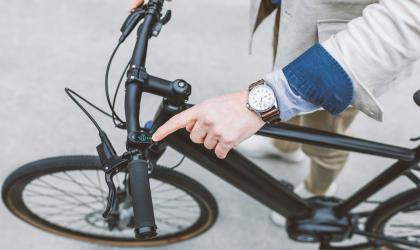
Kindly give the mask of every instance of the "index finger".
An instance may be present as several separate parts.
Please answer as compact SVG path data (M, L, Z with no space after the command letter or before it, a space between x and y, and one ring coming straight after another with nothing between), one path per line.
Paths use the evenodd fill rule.
M186 126L197 118L197 115L195 107L192 107L187 110L180 113L174 116L170 119L164 124L153 134L152 139L154 141L159 141L163 139L169 135L170 134L178 130L179 129L186 127Z

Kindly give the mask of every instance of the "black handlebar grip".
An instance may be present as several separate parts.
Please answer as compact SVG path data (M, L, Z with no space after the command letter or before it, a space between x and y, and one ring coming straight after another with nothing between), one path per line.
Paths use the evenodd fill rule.
M148 165L146 161L138 159L132 161L128 164L128 168L130 177L130 186L132 198L134 214L134 218L135 234L136 238L143 239L149 239L155 237L157 234L157 228L155 224L155 220L152 201L151 194L148 171Z
M417 91L416 91L413 97L414 100L417 105L420 106L420 90L419 90Z

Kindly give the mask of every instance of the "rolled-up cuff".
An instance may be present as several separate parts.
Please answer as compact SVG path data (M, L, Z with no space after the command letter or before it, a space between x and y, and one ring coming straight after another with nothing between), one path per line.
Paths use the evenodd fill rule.
M284 74L288 82L290 87L295 94L300 96L305 100L317 106L320 106L332 114L338 114L345 110L352 102L354 91L352 82L349 76L336 60L319 44L316 44L309 49L289 64L283 70Z
M265 78L266 83L272 88L275 94L277 102L277 105L280 111L280 118L282 121L286 121L290 119L299 114L311 112L319 108L320 107L306 101L299 96L295 95L291 89L281 69L273 72L268 74Z

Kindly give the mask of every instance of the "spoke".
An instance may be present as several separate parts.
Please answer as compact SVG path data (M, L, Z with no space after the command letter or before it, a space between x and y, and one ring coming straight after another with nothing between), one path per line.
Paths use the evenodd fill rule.
M156 207L163 208L172 209L187 208L197 208L197 205L185 205L173 206L169 206L160 204L160 206L158 203Z
M71 225L77 222L84 221L86 220L83 218L78 218L78 219L62 220L55 221L56 225L57 224L63 223L67 225Z
M36 197L37 196L46 197L51 198L62 201L67 202L71 203L69 204L75 204L71 202L74 201L74 199L72 199L72 201L65 199L61 198L63 197L58 197L54 195L50 194L46 194L38 192L33 190L25 189L25 193L31 193L35 194ZM35 196L33 194L32 196Z
M66 210L68 211L65 210L57 212L41 213L38 214L41 215L47 218L50 217L59 216L59 215L67 217L70 216L79 216L84 217L86 213L78 212L75 211L71 209Z
M157 191L153 191L153 194L162 193L172 191L177 191L178 189L174 187L171 188Z
M105 192L100 186L100 181L99 184L95 183L86 173L83 172L85 171L79 170L82 175L92 184L96 187L96 189L101 191L101 195L105 200L106 196ZM98 173L98 171L95 172Z
M55 190L70 197L79 202L83 204L85 205L83 206L89 207L93 210L94 210L96 209L92 207L87 204L71 194L67 192L65 191L67 190L63 190L50 184L49 183L44 181L44 180L39 179L39 181L41 181L47 185L48 185Z
M190 202L191 200L191 198L190 198L186 200L181 198L188 196L186 195L188 194L184 194L173 198L170 198L165 200L157 198L155 199L159 201L161 201L156 203L158 205L162 204L166 202L172 201L185 202Z
M37 207L55 208L61 209L62 208L67 209L65 208L69 208L69 206L69 205L73 205L70 208L75 208L79 207L84 204L79 203L75 204L62 203L54 204L47 204L39 203L31 201L25 202L32 207L34 206ZM96 201L91 201L93 202L89 202L86 204L98 204L98 202Z
M75 182L62 176L58 176L57 174L50 174L52 175L48 175L50 176L60 180L63 180L67 182L75 184L73 183ZM102 189L98 189L96 186L86 185L84 186L97 190L101 192L103 191Z
M405 225L399 224L393 224L389 225L392 227L407 228L408 228L420 230L420 225L408 224L403 224Z
M104 202L100 199L98 199L98 195L97 194L93 194L81 183L76 180L70 175L66 172L63 173L75 182L74 183L78 184L78 185L92 197L100 202Z
M68 192L70 192L74 195L80 197L80 196L85 197L92 197L91 195L84 193L76 192L69 190L61 189L64 190ZM56 195L62 194L60 193L48 193L50 194L44 193L40 193L40 192L29 189L24 189L32 192L35 192L39 194L46 195L51 195L49 196ZM34 183L29 184L31 185L27 185L30 187L35 186ZM43 188L48 188L48 190L52 191L51 188L52 187L45 187Z
M109 230L108 223L101 215L101 209L107 194L104 180L101 178L100 171L91 172L77 169L50 174L34 180L28 184L24 190L24 201L26 206L34 213L42 219L60 227L77 232L94 235L115 237L119 239L132 239L132 228L125 227ZM156 179L152 179L154 199L158 202L154 203L157 223L161 226L160 231L161 236L167 235L179 232L193 225L199 217L200 208L197 202L194 198L184 191L171 184ZM117 177L115 179L117 186L124 185L123 176Z

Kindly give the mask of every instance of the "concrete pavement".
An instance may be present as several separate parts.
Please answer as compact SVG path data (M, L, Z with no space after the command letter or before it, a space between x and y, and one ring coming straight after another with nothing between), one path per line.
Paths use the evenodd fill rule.
M0 183L14 169L27 162L44 157L66 154L94 154L98 140L96 132L88 121L64 94L63 87L70 87L102 106L106 106L103 87L103 77L106 63L119 35L119 28L127 13L128 1L92 0L55 1L51 0L17 0L0 2L0 164ZM173 20L162 30L160 38L151 40L148 61L148 72L169 79L184 78L193 84L192 102L197 102L207 97L245 88L250 82L263 76L271 69L271 50L272 20L268 20L256 34L253 56L248 56L248 1L203 0L199 1L176 0L166 5L173 10ZM232 249L316 249L316 245L296 243L288 239L286 233L273 225L269 220L269 210L190 161L186 161L179 170L195 178L212 191L219 203L220 215L216 225L207 233L190 241L162 247L157 249ZM412 102L412 95L420 86L420 73L418 64L414 75L379 99L386 110L384 123L378 123L361 114L353 125L353 134L359 137L410 147L415 146L407 139L420 135L420 109ZM13 217L1 203L0 208L0 223L2 227L0 249L27 250L72 249L118 249L75 241L48 234L29 226ZM347 167L339 177L339 197L346 197L358 186L366 182L381 171L392 161L381 158L352 153ZM293 165L271 160L257 162L276 177L287 179L296 184L300 182L308 169L308 162ZM132 36L117 55L111 77L115 80L130 54L133 42ZM109 120L99 119L120 151L124 144L124 133L113 129ZM406 181L398 180L376 197L383 198L409 187ZM159 98L148 96L143 99L143 106L156 107ZM178 155L173 151L162 160L169 165L177 161ZM146 108L142 120L150 119L155 108Z

